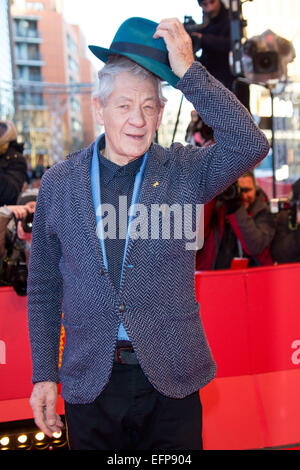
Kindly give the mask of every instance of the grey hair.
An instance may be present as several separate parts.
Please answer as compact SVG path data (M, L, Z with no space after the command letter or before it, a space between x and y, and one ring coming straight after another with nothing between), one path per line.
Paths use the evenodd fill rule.
M161 80L149 71L144 68L143 67L124 56L112 55L102 69L98 73L98 86L97 90L92 96L99 99L105 108L109 97L113 90L115 77L122 72L127 72L140 78L146 80L152 80L156 84L160 105L163 107L168 100L163 96Z

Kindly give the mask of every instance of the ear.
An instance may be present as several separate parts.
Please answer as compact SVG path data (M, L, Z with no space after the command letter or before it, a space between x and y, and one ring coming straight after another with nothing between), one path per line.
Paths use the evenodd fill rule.
M95 118L98 124L102 126L104 125L103 116L103 106L99 98L95 97L93 99L93 104L95 116Z
M160 107L160 111L159 111L157 123L156 130L158 130L161 124L163 116L164 110L164 105Z

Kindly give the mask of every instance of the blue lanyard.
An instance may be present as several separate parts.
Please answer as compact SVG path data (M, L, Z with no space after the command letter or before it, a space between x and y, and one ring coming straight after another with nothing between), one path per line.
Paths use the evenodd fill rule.
M98 154L98 144L103 135L100 135L97 139L94 145L93 155L92 159L90 172L92 193L95 211L97 229L101 231L98 236L100 243L103 256L103 261L107 271L108 269L108 263L104 240L104 235L101 211L101 201L100 178L100 168ZM140 168L135 178L128 223L122 266L121 277L120 283L121 283L126 255L130 231L130 225L135 213L134 208L139 199L141 185L143 180L145 167L147 160L148 152L146 152L142 158L143 158Z

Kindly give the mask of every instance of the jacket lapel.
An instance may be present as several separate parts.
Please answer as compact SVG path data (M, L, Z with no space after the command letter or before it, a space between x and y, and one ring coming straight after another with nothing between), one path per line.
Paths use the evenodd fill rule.
M145 172L144 180L142 185L140 194L139 203L146 205L148 207L155 203L160 204L164 202L166 193L169 183L168 159L163 156L161 158L156 154L153 145L149 150L148 160Z
M105 270L105 266L100 244L97 235L97 231L96 220L92 196L90 173L90 168L93 150L93 146L91 146L86 149L86 154L74 161L73 164L72 179L73 177L72 185L77 204L79 211L78 217L82 222L82 229L85 233L87 243L89 243L92 248L92 252L96 254L92 258L96 261L100 262L100 266L97 267Z
M150 217L151 204L163 204L166 200L166 196L170 180L169 178L168 159L163 155L158 155L155 151L153 144L149 150L146 168L143 181L141 186L139 199L138 203L143 205L147 208L148 214L148 221ZM125 260L124 269L128 263L131 251L134 246L135 241L133 238L129 238Z

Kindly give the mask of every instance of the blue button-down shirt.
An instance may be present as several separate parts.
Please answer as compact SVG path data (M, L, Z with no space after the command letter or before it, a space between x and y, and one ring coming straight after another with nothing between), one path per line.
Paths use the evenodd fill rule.
M128 223L128 212L131 202L134 184L136 175L140 168L142 157L134 160L123 166L120 166L104 157L101 152L102 148L98 153L99 157L100 177L101 203L114 205L116 216L116 238L105 238L105 248L108 265L108 273L115 288L119 290L125 244L125 240L126 232L122 231L120 236L119 229L120 225L119 214L119 210L120 196L127 196L127 205L121 204L123 211L126 206L126 214L122 213L122 230L125 222L127 229Z

